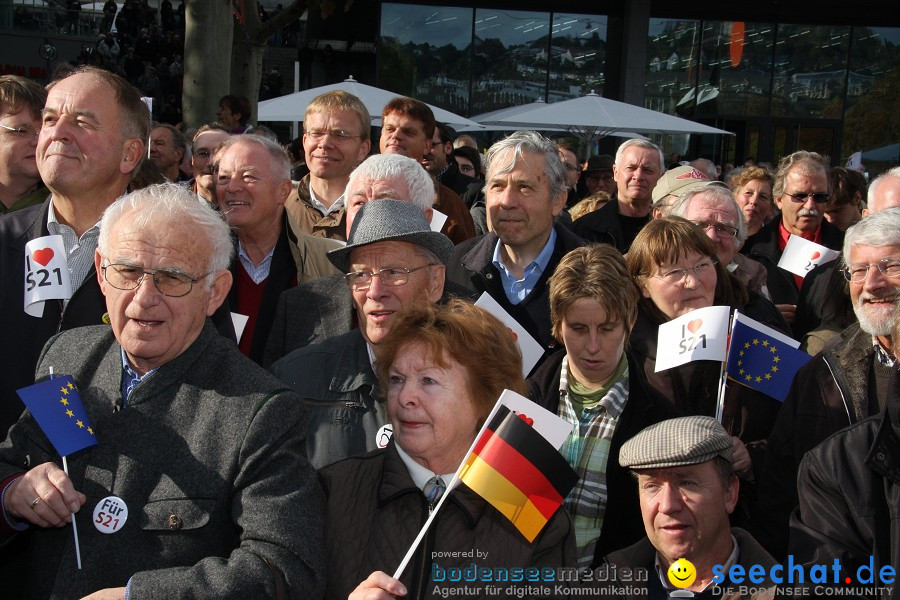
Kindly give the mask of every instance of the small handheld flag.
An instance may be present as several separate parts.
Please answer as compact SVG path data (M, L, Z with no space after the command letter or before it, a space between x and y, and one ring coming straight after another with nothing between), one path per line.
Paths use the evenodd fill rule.
M16 391L60 456L67 456L78 451L98 444L72 375L53 378Z
M512 522L528 541L532 542L562 503L577 481L579 477L558 451L526 421L526 417L501 406L479 438L460 471L459 478Z
M727 375L737 382L783 402L797 371L812 358L809 354L796 349L799 343L776 331L742 314L737 314L732 332L727 363Z

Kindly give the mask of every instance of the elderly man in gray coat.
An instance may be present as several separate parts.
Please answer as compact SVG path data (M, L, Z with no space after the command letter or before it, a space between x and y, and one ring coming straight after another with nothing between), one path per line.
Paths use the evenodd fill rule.
M68 476L58 465L58 458L29 411L24 413L0 448L0 534L31 536L27 593L40 598L314 598L322 595L323 497L305 454L305 414L296 396L242 355L234 345L218 335L206 318L221 304L232 282L228 267L232 250L228 227L216 213L187 190L170 183L139 190L120 199L103 214L95 263L110 323L64 332L48 341L37 365L37 380L47 379L51 373L73 375L99 445L68 455ZM77 569L72 521L76 521L83 569ZM116 523L97 515L111 507L116 508Z

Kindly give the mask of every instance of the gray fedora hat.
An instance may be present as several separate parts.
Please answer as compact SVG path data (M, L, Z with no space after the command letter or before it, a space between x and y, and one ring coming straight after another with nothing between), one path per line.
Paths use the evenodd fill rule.
M405 241L421 246L436 255L445 266L448 262L454 246L451 240L442 233L431 231L429 223L421 209L412 203L398 200L374 200L366 203L355 217L346 246L328 252L328 259L343 273L349 272L350 253L356 248L374 243L388 241Z

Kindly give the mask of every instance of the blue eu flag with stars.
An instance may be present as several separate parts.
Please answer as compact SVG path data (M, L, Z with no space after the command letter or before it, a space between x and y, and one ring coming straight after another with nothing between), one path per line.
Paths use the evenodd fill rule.
M18 394L50 441L61 456L67 456L82 449L99 444L88 418L73 378L71 375L57 377L17 390Z
M743 315L738 314L732 330L726 369L729 377L741 384L756 390L781 402L785 399L797 370L813 358L808 354L796 348L797 342Z

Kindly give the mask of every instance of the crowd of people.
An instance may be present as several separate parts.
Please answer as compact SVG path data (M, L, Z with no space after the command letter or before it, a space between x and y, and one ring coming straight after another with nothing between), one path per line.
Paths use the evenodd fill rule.
M375 152L370 113L359 99L343 90L324 93L309 104L293 157L268 129L251 125L247 98L222 97L216 120L189 132L151 119L134 83L110 70L87 64L44 87L17 76L0 76L0 313L5 334L0 344L0 532L7 592L19 597L446 598L445 569L579 569L579 587L592 597L806 597L819 595L819 588L789 586L774 573L785 560L807 570L839 560L840 579L826 581L830 593L892 593L893 574L868 585L856 576L862 566L881 574L900 568L896 489L900 415L894 335L900 334L900 168L869 182L812 151L785 155L773 169L749 164L724 176L707 159L667 165L660 147L642 138L623 142L614 155L578 160L578 150L531 131L515 132L480 152L476 142L437 122L426 103L400 96L384 105ZM532 540L467 484L450 485L503 389L524 395L572 427L559 451L578 479ZM662 326L695 310L724 305L802 343L813 358L798 371L783 403L731 380L716 415L722 362L703 360L657 371ZM61 459L16 390L71 374L98 444ZM51 259L68 270L72 286L25 312L27 280ZM841 254L800 277L778 265L792 235ZM528 374L513 330L474 301L485 295L536 341L543 353ZM572 586L527 591L522 581L504 594L568 598ZM750 593L718 574L763 572ZM435 518L404 569L391 576L429 516ZM672 578L683 558L691 563L691 581ZM67 415L69 390L48 399ZM101 516L110 505L118 510L114 525ZM484 584L466 597L495 596ZM56 235L65 256L49 252ZM604 582L580 576L608 572Z

